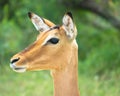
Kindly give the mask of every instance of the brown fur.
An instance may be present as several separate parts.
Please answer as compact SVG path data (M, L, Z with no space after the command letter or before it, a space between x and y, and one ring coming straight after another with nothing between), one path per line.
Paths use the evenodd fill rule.
M43 32L39 34L37 39L34 43L24 50L17 54L12 57L11 61L19 57L20 59L14 64L17 66L21 66L25 65L27 70L27 71L36 70L50 70L51 72L54 84L54 96L79 96L78 85L78 80L77 82L78 76L78 53L77 55L78 48L75 39L70 41L67 37L64 31L65 31L61 25L59 29L48 30L50 31L48 32ZM46 45L42 45L46 38L51 35L52 37L57 36L59 39L59 43L55 45L50 44ZM49 26L55 26L54 24L46 19L44 19L45 23Z

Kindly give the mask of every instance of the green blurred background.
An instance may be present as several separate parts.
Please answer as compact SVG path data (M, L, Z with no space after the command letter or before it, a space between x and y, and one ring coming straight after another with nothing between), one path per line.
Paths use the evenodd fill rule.
M9 63L11 56L25 48L35 40L38 33L35 29L28 17L27 12L31 11L47 19L52 21L57 24L62 24L62 18L65 12L70 11L73 13L74 20L76 24L78 31L77 41L79 48L79 88L81 96L120 96L120 1L118 0L32 0L0 0L0 96L53 96L53 84L51 76L49 75L49 71L28 72L21 74L16 73L11 70L9 66Z

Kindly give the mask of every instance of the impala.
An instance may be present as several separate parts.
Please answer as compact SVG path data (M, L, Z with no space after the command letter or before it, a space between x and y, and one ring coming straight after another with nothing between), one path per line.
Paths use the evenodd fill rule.
M68 12L64 15L62 20L63 24L60 26L55 25L55 24L48 20L40 17L37 15L33 13L29 12L28 15L35 27L39 33L35 42L28 47L26 48L22 51L13 56L10 61L10 66L14 71L18 72L22 72L34 70L50 70L54 85L54 96L79 96L78 83L78 46L76 42L77 29L76 28L75 23L74 25L72 14L69 12Z

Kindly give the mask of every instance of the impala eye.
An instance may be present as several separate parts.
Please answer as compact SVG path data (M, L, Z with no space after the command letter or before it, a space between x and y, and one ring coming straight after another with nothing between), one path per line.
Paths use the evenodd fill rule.
M48 40L48 43L56 44L60 41L59 40L58 38L50 38L52 39Z

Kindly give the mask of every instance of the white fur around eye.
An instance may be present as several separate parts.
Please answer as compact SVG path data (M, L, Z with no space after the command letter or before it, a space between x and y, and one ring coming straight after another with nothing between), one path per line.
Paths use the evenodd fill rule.
M43 41L42 46L47 44L50 39L53 38L58 38L56 36L50 35L44 40L44 43Z
M48 40L53 36L49 35L44 41L42 44L42 46L46 44Z

